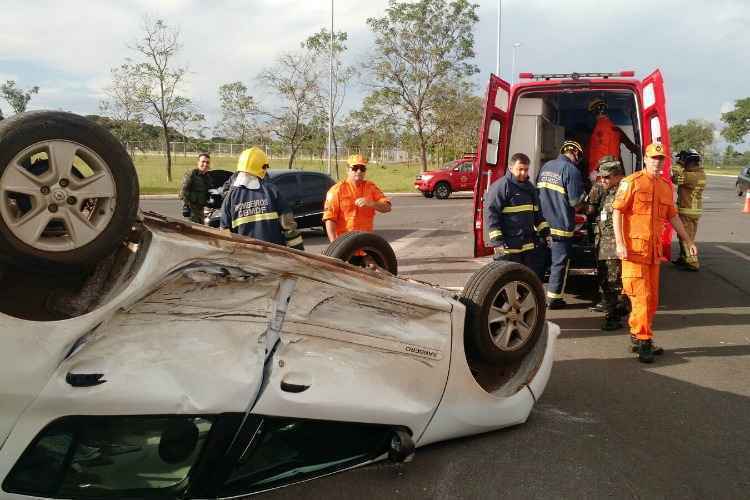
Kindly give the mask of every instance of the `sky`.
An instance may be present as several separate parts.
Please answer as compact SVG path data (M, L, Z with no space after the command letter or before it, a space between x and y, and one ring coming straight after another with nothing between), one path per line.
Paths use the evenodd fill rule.
M62 109L83 114L96 113L112 69L134 54L131 47L141 31L144 15L160 18L180 30L183 46L177 63L187 66L190 73L183 91L208 118L210 126L218 116L217 88L224 83L241 80L261 103L270 100L257 83L256 76L282 52L296 50L304 39L330 23L331 0L52 0L3 0L4 14L0 19L0 81L13 79L24 89L38 84L40 91L31 101L28 109ZM750 96L750 63L746 60L750 41L750 0L502 0L501 55L501 76L510 81L513 45L518 42L516 72L595 72L634 70L641 79L658 67L665 77L670 126L696 117L719 124L721 113L732 109L735 100ZM365 19L384 15L389 0L335 0L335 29L349 33L347 62L360 65L371 48L373 39ZM483 93L489 74L496 70L497 0L479 0L479 21L475 28L475 61L481 72L474 78L477 93ZM346 109L356 108L365 92L357 83L348 94ZM6 117L11 111L3 100L0 105Z

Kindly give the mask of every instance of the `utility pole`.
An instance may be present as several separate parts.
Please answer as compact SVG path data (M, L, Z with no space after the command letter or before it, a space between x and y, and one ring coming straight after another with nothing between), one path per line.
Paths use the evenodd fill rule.
M516 64L517 60L517 50L523 45L519 42L513 43L512 62L512 66L511 83L514 84L517 82Z
M501 35L501 14L502 0L498 0L497 4L497 28L496 51L496 76L500 77L500 57Z
M330 46L330 63L329 108L328 144L327 148L328 153L327 172L330 177L332 173L332 153L333 131L333 120L334 116L333 105L334 107L333 98L334 72L334 0L331 0L331 15Z

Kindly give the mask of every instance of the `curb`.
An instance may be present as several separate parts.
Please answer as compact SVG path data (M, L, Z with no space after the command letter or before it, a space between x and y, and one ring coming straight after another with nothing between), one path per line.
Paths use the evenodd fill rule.
M150 200L177 200L177 194L157 194L153 195L140 195L140 199ZM419 196L423 196L419 193L405 192L399 192L397 193L383 193L387 196L392 197L402 197Z

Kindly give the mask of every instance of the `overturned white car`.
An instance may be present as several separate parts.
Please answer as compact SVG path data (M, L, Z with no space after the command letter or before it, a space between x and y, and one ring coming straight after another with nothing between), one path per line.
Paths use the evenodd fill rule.
M524 422L549 379L558 327L545 321L542 285L524 266L494 262L473 275L461 295L377 270L357 268L338 259L301 252L133 210L138 196L132 165L121 147L97 126L63 113L30 113L0 124L0 247L4 255L0 279L0 493L1 498L231 498L291 484L387 458L405 461L417 447L456 437L480 433ZM350 236L345 254L361 248L381 262L390 249L370 235Z

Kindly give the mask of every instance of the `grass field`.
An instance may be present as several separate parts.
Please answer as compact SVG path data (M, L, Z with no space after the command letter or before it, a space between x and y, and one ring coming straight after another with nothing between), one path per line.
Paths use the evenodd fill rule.
M197 160L193 157L175 157L172 166L172 181L168 182L166 176L166 167L165 156L146 156L136 155L134 161L139 178L141 194L169 194L178 192L185 172L195 167ZM375 182L385 192L407 192L413 190L413 181L419 170L418 164L391 164L383 165L370 163L368 167L367 178ZM224 156L216 156L211 159L211 169L221 169L234 171L236 167L237 157ZM319 161L301 160L296 163L295 168L311 171L326 171L326 165ZM275 160L271 159L271 169L287 169L287 160ZM339 177L343 178L346 174L346 163L339 161Z
M139 177L142 194L168 194L177 193L180 187L183 176L186 171L195 167L196 161L194 157L188 157L176 156L173 162L172 182L166 182L166 165L164 156L145 156L137 155L134 160ZM413 181L419 170L418 164L414 162L410 164L388 164L381 165L372 163L368 165L367 178L377 183L384 192L413 192ZM234 171L236 167L237 157L225 156L214 156L212 160L212 168ZM742 166L706 166L706 173L737 176ZM326 171L326 164L316 160L300 160L296 162L295 168L312 171ZM287 169L287 160L281 159L275 160L271 159L271 169ZM346 175L346 163L339 161L339 168L340 179Z

